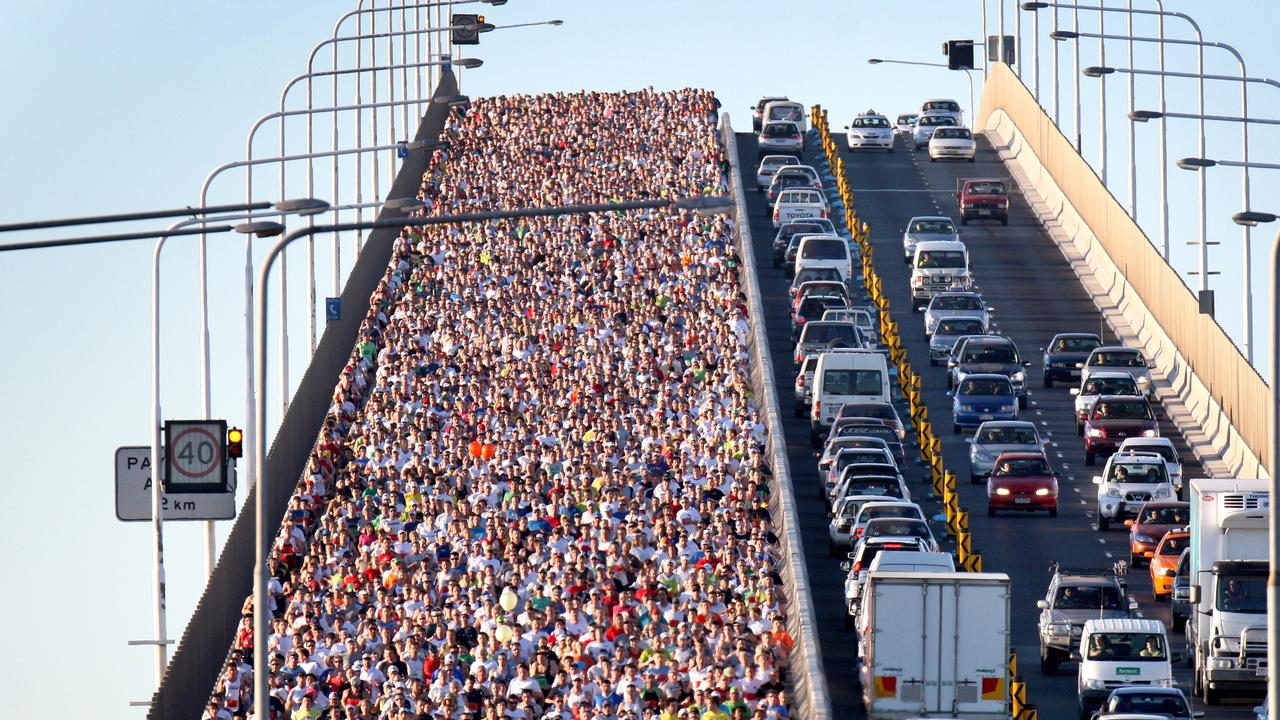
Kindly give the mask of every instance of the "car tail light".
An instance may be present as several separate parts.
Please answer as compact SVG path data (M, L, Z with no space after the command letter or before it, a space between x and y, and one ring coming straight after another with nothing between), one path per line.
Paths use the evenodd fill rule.
M862 566L862 562L855 562L853 566L852 565L852 570L855 574L860 572Z
M863 527L858 527L854 532L854 534L856 538L860 538L861 537L863 533L865 528Z
M820 400L815 398L815 399L812 405L812 410L813 416L820 416L821 410L821 404Z
M805 324L806 320L804 316L796 315L795 320L796 324L800 325Z
M780 213L779 209L775 206L773 213L773 220L776 222L779 218L780 217Z
M795 140L802 140L802 135L798 134L792 137Z
M828 217L828 211L824 208L821 212L821 217L825 219L826 218Z

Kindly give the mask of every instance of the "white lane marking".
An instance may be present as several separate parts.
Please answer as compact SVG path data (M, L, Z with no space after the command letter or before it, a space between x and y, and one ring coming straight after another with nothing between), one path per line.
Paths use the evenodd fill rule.
M1098 538L1098 542L1101 544L1105 544L1106 542L1106 540L1102 538Z
M1114 558L1113 557L1112 553L1108 552L1105 552L1106 557L1110 559L1110 558Z
M1055 455L1059 458L1065 457L1063 455L1063 453L1059 452Z
M1062 469L1069 469L1070 467L1070 465L1064 463L1062 467L1064 468Z
M1059 447L1059 444L1056 442L1052 442L1050 443L1052 447Z
M1079 493L1081 492L1079 488L1077 487L1073 487L1071 488L1074 492Z

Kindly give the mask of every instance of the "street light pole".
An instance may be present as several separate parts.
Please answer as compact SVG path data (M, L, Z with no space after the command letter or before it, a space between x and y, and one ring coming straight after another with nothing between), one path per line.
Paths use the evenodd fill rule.
M259 273L259 285L265 290L256 297L256 317L255 376L261 389L256 400L255 415L258 427L266 425L267 295L265 291L274 262L289 244L299 239L321 233L388 228L420 227L439 224L475 222L524 217L573 215L634 209L671 207L703 211L729 210L733 202L725 197L697 197L699 198L639 200L585 205L524 209L421 217L382 219L369 222L309 226L295 231L278 240L264 258ZM253 698L254 718L269 718L269 668L267 660L267 648L271 615L268 596L270 539L267 524L267 493L269 488L266 464L266 433L259 433L251 444L259 475L256 483L254 517L255 547L253 610L254 615L253 670Z

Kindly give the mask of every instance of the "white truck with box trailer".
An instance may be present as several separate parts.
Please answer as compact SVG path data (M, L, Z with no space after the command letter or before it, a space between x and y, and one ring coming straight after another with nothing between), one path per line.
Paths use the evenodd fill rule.
M1006 720L1010 717L1008 665L1010 634L1010 581L1007 575L992 573L890 572L877 571L868 576L858 620L858 670L868 720L902 720L922 718L949 718L969 720Z
M1269 481L1260 479L1193 479L1190 484L1190 615L1186 625L1187 652L1193 663L1193 691L1208 705L1215 705L1227 694L1265 692L1267 673L1267 647L1266 586L1268 574L1268 525L1270 518Z

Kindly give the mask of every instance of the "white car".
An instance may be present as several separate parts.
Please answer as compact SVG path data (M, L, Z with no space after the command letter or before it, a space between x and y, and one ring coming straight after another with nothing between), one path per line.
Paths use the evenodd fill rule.
M1135 437L1125 439L1117 450L1117 454L1154 454L1164 458L1168 474L1178 496L1181 497L1183 485L1182 472L1182 466L1175 447L1169 438L1161 437Z
M937 128L954 126L958 125L952 115L945 113L927 113L919 116L913 130L912 141L916 150L927 147L933 135Z
M875 519L886 518L913 519L926 523L927 519L919 506L913 502L886 500L881 499L874 502L863 503L854 517L850 530L851 538L850 544L856 543L863 535L868 523ZM932 541L932 532L928 535ZM936 544L935 540L930 544Z
M916 246L921 241L959 241L958 232L951 218L944 216L914 216L908 222L904 230L902 239L904 254L904 262L909 264L914 258Z
M1085 380L1100 371L1115 372L1123 372L1132 376L1140 394L1150 400L1153 388L1150 370L1151 364L1145 359L1140 350L1119 346L1105 346L1094 349L1082 365L1081 378Z
M800 165L799 159L792 155L779 155L767 155L762 158L758 167L756 177L758 190L762 192L768 188L776 171L780 168L789 165Z
M766 124L757 137L758 145L758 153L762 156L769 154L785 153L802 154L804 147L804 140L802 132L797 124L793 122L771 122Z
M956 100L938 98L940 99L930 99L923 102L918 112L919 116L930 113L939 114L946 114L953 118L956 125L964 125L963 113L959 104Z
M910 135L912 132L919 114L913 113L906 113L898 116L896 121L895 130L896 134Z
M857 116L849 125L845 125L847 146L849 150L866 149L883 149L893 153L895 131L888 119L870 109L868 112Z
M978 293L967 291L948 291L935 294L924 312L924 329L926 336L931 336L940 321L948 317L965 316L981 318L985 325L990 325L990 310Z
M829 522L829 549L832 555L838 556L841 550L847 551L853 547L852 525L862 506L871 503L884 503L884 497L867 495L865 496L851 496L843 498L836 506Z
M1128 517L1136 517L1144 504L1150 501L1175 499L1176 495L1163 458L1158 455L1117 454L1111 456L1104 467L1102 475L1093 477L1093 483L1098 486L1097 495L1097 531L1107 531L1112 522L1121 522Z
M879 333L877 324L869 310L858 308L843 308L839 309L831 309L824 312L821 321L852 321L858 327L869 346L873 347L879 343Z
M821 191L815 189L799 188L791 188L780 193L774 205L772 220L775 229L788 222L812 218L825 218L829 215L826 202Z
M940 127L934 133L929 143L928 150L931 162L935 162L940 159L958 159L973 162L976 156L976 143L970 129L962 127Z

